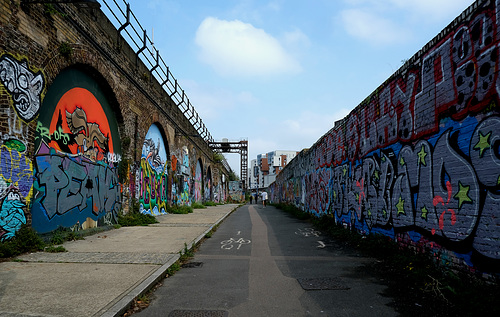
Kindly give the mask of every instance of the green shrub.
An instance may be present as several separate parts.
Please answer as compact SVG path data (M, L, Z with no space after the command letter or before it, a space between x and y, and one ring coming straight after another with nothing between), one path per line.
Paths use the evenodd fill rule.
M62 234L63 233L57 232L52 236L51 240L50 238L50 243L54 245L58 245L63 244L65 240Z
M216 206L217 204L215 202L211 201L206 201L208 202L204 202L203 205L206 206Z
M0 243L0 258L6 258L16 256L23 253L38 251L42 250L45 246L44 242L37 234L34 229L33 229L27 225L23 225L17 233L15 237L8 241Z
M45 252L54 253L58 253L67 252L67 250L62 246L49 246L44 249Z
M118 224L121 226L144 226L155 223L159 223L158 222L154 216L137 212L130 212L126 214L118 216Z
M194 209L206 209L207 207L203 204L195 202L196 203L193 203L191 207Z
M191 206L183 205L179 206L176 205L169 207L168 210L169 213L178 214L186 214L191 213L193 212L193 208Z

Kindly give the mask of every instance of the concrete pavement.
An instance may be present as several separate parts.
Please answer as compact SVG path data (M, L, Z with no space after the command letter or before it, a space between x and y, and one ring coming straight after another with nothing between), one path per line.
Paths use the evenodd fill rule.
M18 317L25 316L119 316L137 296L141 295L163 278L168 268L178 260L180 251L197 243L215 226L237 208L238 204L230 204L200 209L195 209L193 213L184 215L169 214L156 217L160 223L144 227L126 227L99 233L81 240L64 243L65 253L50 253L40 252L22 255L12 261L0 263L0 316Z

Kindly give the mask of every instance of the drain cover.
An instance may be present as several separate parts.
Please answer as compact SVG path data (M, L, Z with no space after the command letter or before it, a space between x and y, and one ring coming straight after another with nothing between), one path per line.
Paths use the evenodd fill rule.
M227 317L229 316L227 311L217 310L173 310L169 315L169 317Z
M180 267L185 268L196 268L201 267L203 266L203 262L189 262L184 264Z
M301 286L304 290L346 290L351 289L345 285L339 278L299 278L298 281Z

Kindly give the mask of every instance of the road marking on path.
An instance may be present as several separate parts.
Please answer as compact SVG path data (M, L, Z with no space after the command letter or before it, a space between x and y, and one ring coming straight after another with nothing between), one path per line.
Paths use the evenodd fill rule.
M320 248L324 248L327 246L321 241L317 241L320 245L316 247Z
M300 228L299 227L295 233L297 235L301 235L305 237L312 237L310 236L319 237L321 233L313 228L303 228L305 229Z
M236 249L239 250L240 249L242 245L251 243L251 240L246 240L242 238L240 238L237 240L233 238L231 238L228 240L221 241L221 249L229 250L232 249L237 243L237 245Z

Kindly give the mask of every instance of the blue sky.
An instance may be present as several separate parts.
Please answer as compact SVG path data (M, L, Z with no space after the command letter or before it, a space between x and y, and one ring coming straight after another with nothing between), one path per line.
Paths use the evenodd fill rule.
M474 1L468 0L243 0L194 0L176 1L154 0L129 0L131 9L153 42L216 141L225 138L232 140L249 139L249 161L259 154L277 150L301 150L309 147L333 126L334 122L344 117L400 67L403 61L410 58ZM230 165L238 175L240 170L238 154L225 154ZM122 0L116 0L123 7Z

